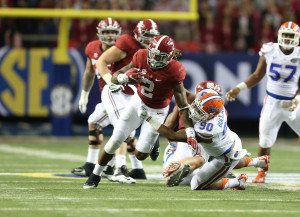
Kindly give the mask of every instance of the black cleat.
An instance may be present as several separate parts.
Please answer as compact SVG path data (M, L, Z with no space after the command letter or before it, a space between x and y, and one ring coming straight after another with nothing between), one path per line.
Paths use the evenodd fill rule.
M83 189L93 189L97 187L101 179L101 176L96 175L92 173L89 177L88 179L83 186Z
M177 171L173 172L167 180L166 186L167 185L168 187L177 186L178 186L183 179L190 173L190 167L187 163L185 166L184 164L182 168L181 166Z
M226 176L226 178L236 178L236 176L231 172L229 172Z
M127 177L128 177L128 170L126 165L123 165L117 169L117 174L116 172L115 176L123 175Z
M75 175L79 176L88 177L91 175L95 166L95 164L88 162L86 162L83 166L72 169L71 172L72 173Z
M115 167L113 167L109 165L108 164L102 174L102 177L105 178L109 179L109 181L114 174Z
M147 179L144 169L133 169L128 173L129 177L136 179L145 180Z
M160 148L159 138L158 138L155 143L155 146L154 144L152 151L151 149L150 156L151 160L156 161L159 156Z

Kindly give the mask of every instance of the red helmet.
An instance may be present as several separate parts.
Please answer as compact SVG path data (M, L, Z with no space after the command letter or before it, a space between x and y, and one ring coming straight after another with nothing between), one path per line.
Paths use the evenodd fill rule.
M158 26L152 19L147 19L143 20L138 22L138 23L133 31L135 39L141 44L145 47L148 47L149 43L150 43L152 38L159 35Z
M114 45L118 37L120 36L121 32L121 28L118 22L115 20L109 17L105 19L100 21L97 27L97 35L99 38L99 39L101 42L111 46L112 45Z
M221 112L224 107L224 102L221 97L216 93L205 93L205 94L201 96L197 96L193 102L190 106L189 111L189 117L193 120L197 122L200 121L206 121L211 119L215 117Z
M168 36L164 35L160 35L162 36L155 36L149 46L148 49L147 59L148 63L152 69L159 69L165 67L171 61L174 54L174 52L175 48L173 39Z
M290 49L295 47L298 46L299 42L300 34L300 29L298 25L296 23L289 21L290 22L286 22L281 25L278 32L278 44L284 48L285 49Z
M222 95L222 91L220 87L216 82L208 80L209 81L205 81L201 82L197 85L195 89L195 93L197 96L201 96L205 94L206 93L215 91L217 94Z

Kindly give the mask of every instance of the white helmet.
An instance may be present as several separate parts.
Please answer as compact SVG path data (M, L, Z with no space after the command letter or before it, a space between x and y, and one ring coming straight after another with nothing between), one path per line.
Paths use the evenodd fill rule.
M296 23L289 21L284 23L280 26L278 33L278 44L284 48L285 49L291 49L299 45L300 30L299 27Z
M97 35L102 43L104 43L110 46L115 44L116 41L119 36L120 36L121 32L121 28L119 24L116 20L109 17L100 21L97 27ZM107 35L106 36L105 32L113 32L113 34Z

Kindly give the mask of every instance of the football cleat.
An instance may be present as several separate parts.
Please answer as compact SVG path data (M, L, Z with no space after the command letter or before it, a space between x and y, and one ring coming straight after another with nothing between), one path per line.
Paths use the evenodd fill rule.
M114 167L113 167L109 165L108 164L102 174L103 179L104 178L107 178L109 181L111 178L114 174Z
M101 176L96 175L92 173L89 177L88 179L83 186L83 189L93 189L97 187L101 179Z
M163 172L163 177L165 178L169 177L172 173L176 171L181 167L184 165L180 162L178 161L174 161L170 163Z
M178 169L172 172L170 176L168 178L166 184L168 187L177 186L179 185L182 181L190 172L190 166L186 164L186 165L181 164L179 168L178 166Z
M118 168L116 173L114 175L116 176L121 175L128 176L128 170L126 165L122 165L122 166Z
M129 184L133 184L136 183L136 180L128 176L128 170L126 165L122 165L122 166L118 168L116 173L108 179L113 182L117 182Z
M240 174L237 178L239 182L239 185L238 186L233 188L233 189L240 190L245 190L246 188L246 182L248 178L248 175L243 173L244 174Z
M269 155L263 155L265 156L260 156L259 158L258 167L262 169L263 169L264 172L267 172L268 170L268 164L269 166L270 159Z
M89 177L92 173L95 166L95 164L88 162L87 162L82 166L78 167L71 170L71 174L72 172L73 174L78 176Z
M236 178L236 176L231 172L229 172L226 176L226 178Z
M262 170L260 171L258 171L258 173L256 177L251 181L254 183L265 183L265 180L267 172L266 172Z
M133 169L128 173L129 177L136 179L146 180L147 179L144 169Z
M160 146L159 139L157 139L154 146L153 147L153 148L150 153L150 156L151 160L156 161L159 156L160 150Z
M130 177L129 177L122 175L113 175L109 180L113 182L116 182L128 184L135 184L136 182L136 180Z

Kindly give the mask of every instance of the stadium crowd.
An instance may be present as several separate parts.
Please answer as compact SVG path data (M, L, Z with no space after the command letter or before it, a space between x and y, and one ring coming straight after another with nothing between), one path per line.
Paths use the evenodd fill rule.
M198 0L198 9L200 17L199 22L177 21L157 21L160 27L162 34L167 34L171 36L176 40L178 48L187 51L194 52L201 51L209 53L224 52L254 52L258 51L262 44L267 41L275 41L276 37L276 33L283 20L291 20L296 22L300 17L300 1L296 0L268 0L264 1L256 0ZM187 11L189 6L189 1L183 0L61 0L0 0L1 8L7 7L26 8L71 8L79 10L88 9L115 10L146 10L169 11ZM59 19L0 18L0 29L2 33L0 39L0 47L6 46L17 47L55 47L56 44ZM78 20L74 19L70 30L70 36L69 47L84 48L88 42L95 38L95 26L99 20L85 19ZM134 27L136 21L120 20L124 32L130 32Z

